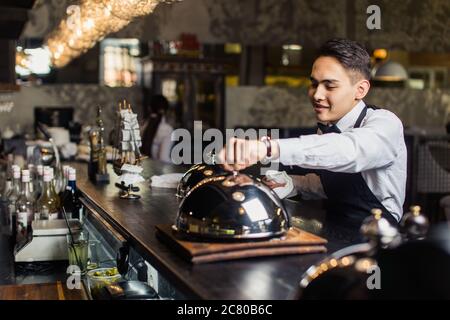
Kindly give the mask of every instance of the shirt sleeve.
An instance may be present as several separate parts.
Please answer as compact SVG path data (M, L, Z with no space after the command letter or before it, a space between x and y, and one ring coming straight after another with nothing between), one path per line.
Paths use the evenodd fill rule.
M297 193L301 195L302 199L307 200L313 200L326 199L327 197L324 190L319 176L312 173L310 173L303 176L297 175L291 175L293 182L295 190L296 188Z
M381 168L390 165L398 155L403 139L403 127L401 122L392 112L385 110L376 110L371 116L360 128L354 128L340 134L332 133L321 135L306 135L298 138L282 139L278 140L280 151L280 156L279 161L285 165L297 165L305 168L322 169L338 172L354 173L374 169Z

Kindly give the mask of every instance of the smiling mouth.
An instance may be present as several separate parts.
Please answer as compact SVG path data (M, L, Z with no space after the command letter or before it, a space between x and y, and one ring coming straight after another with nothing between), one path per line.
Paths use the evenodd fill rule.
M325 106L315 103L313 105L315 109L330 109L330 108L329 106Z

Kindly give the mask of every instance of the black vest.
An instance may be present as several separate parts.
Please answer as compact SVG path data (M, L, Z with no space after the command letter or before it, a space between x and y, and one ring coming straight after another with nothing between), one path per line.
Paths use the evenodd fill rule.
M328 199L326 200L327 222L337 226L341 226L352 230L359 233L359 229L364 219L371 215L371 209L378 208L383 211L383 217L395 225L398 223L392 215L374 195L367 185L361 173L350 173L334 172L326 170L316 170L315 173L319 175L326 195ZM359 128L367 112L367 108L376 109L378 108L371 105L367 105L360 114L353 128Z

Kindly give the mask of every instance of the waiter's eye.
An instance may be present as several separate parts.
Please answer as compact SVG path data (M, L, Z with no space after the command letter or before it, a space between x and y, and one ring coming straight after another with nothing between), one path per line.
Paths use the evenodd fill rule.
M310 85L312 88L317 88L318 84L318 82L314 81L312 81Z

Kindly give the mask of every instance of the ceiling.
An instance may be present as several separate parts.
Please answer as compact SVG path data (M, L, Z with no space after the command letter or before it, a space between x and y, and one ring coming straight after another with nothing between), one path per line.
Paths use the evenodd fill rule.
M0 0L0 39L9 39L13 40L19 38L25 25L28 20L28 10L32 8L36 0Z

